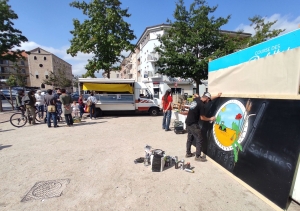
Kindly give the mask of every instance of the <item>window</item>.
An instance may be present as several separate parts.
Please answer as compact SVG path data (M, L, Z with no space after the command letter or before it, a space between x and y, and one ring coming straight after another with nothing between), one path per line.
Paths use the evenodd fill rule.
M48 79L50 77L47 75L45 75L45 78Z
M44 56L44 60L47 60L46 56L45 58Z
M34 56L34 60L37 60L37 58L38 57Z
M117 74L116 77L119 78L119 74Z
M40 49L38 49L38 53L40 53Z
M20 65L25 65L25 62L23 61L19 62L22 64Z
M41 88L45 89L43 88L45 88L45 84L42 83L41 86Z
M39 75L36 75L36 79L40 78L39 77Z
M21 69L21 72L25 74L25 69Z
M43 64L39 64L39 67L43 67Z

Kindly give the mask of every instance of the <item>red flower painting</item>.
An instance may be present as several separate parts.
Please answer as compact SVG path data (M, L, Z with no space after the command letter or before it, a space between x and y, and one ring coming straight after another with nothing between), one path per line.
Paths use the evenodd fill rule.
M235 118L236 120L240 120L242 117L243 116L239 113L240 114L237 114Z

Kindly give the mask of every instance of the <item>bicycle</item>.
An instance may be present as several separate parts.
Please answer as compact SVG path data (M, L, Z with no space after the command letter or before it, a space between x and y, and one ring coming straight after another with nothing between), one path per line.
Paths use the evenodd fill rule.
M24 110L20 108L21 112L18 112L11 115L10 119L10 123L15 127L23 127L27 122L29 118L32 120L32 115L31 115L29 110L27 113L27 117ZM37 116L39 116L38 111L35 111L36 116L36 120L37 122L41 122L41 119Z

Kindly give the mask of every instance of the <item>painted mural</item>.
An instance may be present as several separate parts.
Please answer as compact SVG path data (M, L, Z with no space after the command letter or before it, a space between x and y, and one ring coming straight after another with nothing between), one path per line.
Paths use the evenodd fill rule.
M229 171L268 198L280 207L285 209L287 204L294 174L300 150L300 134L299 130L300 120L300 100L285 100L230 98L220 98L207 105L207 117L216 116L216 121L212 124L206 122L203 126L204 130L203 134L205 142L203 151L210 157Z

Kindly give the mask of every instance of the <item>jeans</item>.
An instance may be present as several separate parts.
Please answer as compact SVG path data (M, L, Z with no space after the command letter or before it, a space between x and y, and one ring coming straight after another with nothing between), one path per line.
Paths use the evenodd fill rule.
M40 116L41 120L44 116L44 105L40 105L36 106L38 111L39 111Z
M52 116L54 127L58 126L57 125L57 113L55 112L47 112L47 123L48 127L51 127L51 118Z
M73 119L71 114L65 114L64 117L65 115L65 120L68 126L73 125Z
M169 130L170 122L171 120L172 110L168 110L164 113L163 117L162 128L166 130Z
M96 104L92 104L91 106L90 104L90 117L92 120L92 117L96 118L95 105Z
M84 112L84 105L79 105L80 117L81 119Z
M203 139L200 126L198 125L200 124L193 124L189 126L187 124L186 128L188 133L187 138L186 149L186 153L189 154L191 153L191 146L193 142L194 138L195 139L196 145L196 155L197 157L201 155L201 154Z
M57 104L56 107L57 112L57 116L60 117L62 113L62 105L61 104Z
M35 124L36 115L35 112L36 111L35 107L27 105L26 106L27 115L29 116L30 113L31 118L29 118L29 124Z

